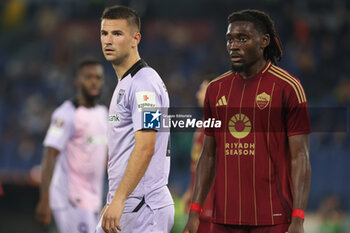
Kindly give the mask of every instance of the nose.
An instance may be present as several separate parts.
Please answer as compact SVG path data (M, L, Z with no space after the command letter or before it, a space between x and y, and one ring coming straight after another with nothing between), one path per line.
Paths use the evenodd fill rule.
M104 44L109 45L113 44L112 43L112 35L110 34L106 34L108 35L103 35L103 40Z
M235 40L232 41L232 42L228 44L228 49L231 50L238 50L239 48L239 44L238 46L239 43Z
M95 86L100 82L101 78L100 76L96 75L94 75L91 80L92 80L92 85Z

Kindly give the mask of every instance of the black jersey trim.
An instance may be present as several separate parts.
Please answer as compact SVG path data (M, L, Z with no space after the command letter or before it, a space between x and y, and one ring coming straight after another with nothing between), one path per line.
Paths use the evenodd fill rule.
M145 203L145 198L144 195L141 201L132 212L138 212Z
M121 77L120 81L124 78L130 74L131 74L131 78L132 77L141 69L148 66L148 64L142 59L141 59L135 63L130 69L126 71L122 78Z

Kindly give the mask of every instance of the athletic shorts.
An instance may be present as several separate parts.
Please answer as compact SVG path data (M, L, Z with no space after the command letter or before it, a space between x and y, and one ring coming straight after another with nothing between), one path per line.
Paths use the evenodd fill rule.
M170 205L162 208L152 210L147 204L144 204L137 212L123 213L120 221L120 225L122 230L117 232L124 233L170 233L174 223L174 205ZM102 216L96 228L95 233L104 233L104 232L101 226L103 217Z
M212 223L212 231L209 233L286 233L290 224L283 224L267 226L244 226L232 225L224 224Z
M96 225L98 221L98 213L93 212L75 207L69 204L65 208L54 210L52 211L55 222L58 229L60 233L93 233Z

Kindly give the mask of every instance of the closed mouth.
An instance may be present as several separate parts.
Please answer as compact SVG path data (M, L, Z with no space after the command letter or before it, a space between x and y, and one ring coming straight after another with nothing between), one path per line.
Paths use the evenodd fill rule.
M103 50L107 53L114 52L115 50L110 48L106 48Z

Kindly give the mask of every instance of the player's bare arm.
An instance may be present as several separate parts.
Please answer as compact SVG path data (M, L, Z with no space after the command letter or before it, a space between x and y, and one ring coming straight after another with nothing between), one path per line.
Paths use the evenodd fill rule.
M187 214L189 213L189 210L191 202L191 197L192 189L193 188L189 187L188 188L185 192L182 197L182 201L184 206L184 213Z
M309 158L309 134L303 134L301 135L296 135L288 137L291 153L291 172L293 191L293 209L300 209L305 210L307 204L310 186L311 174L311 170ZM291 224L288 231L290 233L303 233L303 219L295 217L293 217Z
M51 210L49 204L49 189L53 172L58 154L60 153L57 149L50 147L46 147L44 153L44 154L41 165L42 170L40 192L40 199L36 209L36 217L38 221L41 225L46 226L51 222Z
M194 190L192 200L193 204L194 203L200 204L202 206L208 194L213 182L215 177L216 149L216 145L214 136L205 136L203 149L197 165L196 172ZM194 211L190 211L189 218L183 233L194 233L197 231L199 224L199 216L198 212Z
M120 219L122 215L124 207L125 202L127 198L132 192L136 187L145 173L151 160L154 153L154 149L156 138L156 131L152 130L140 130L134 133L135 139L135 146L129 160L126 170L122 179L115 193L115 195L104 215L102 223L102 227L106 233L111 231L109 230L114 228L115 225L121 231L120 223Z

